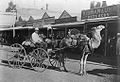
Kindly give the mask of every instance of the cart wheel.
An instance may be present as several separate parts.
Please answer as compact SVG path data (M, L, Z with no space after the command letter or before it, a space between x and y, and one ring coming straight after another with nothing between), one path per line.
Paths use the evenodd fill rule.
M39 72L41 72L45 71L45 68L46 70L49 64L49 58L48 54L45 50L41 48L36 48L38 49L33 50L31 58L31 65L33 69Z
M13 44L10 46L11 51L10 49L10 53L9 51L7 58L8 56L8 62L11 67L16 68L20 68L24 65L25 61L26 50L25 50L23 46L17 43Z
M56 55L51 55L49 61L52 66L60 68L62 65L61 61L60 56L59 56L55 54Z

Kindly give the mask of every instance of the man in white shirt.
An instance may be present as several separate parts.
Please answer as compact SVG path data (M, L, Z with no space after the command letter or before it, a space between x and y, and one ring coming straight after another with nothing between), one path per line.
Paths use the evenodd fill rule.
M35 43L41 43L43 40L41 37L40 38L38 32L39 34L39 28L35 28L35 31L32 35L32 41Z
M35 28L35 31L32 35L32 40L34 44L38 47L46 48L47 46L47 44L43 41L43 37L40 37L39 34L39 28Z

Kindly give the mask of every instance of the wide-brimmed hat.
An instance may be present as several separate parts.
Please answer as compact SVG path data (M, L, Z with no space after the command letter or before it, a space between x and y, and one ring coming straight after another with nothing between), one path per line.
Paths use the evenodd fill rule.
M35 28L36 31L40 29L39 28Z

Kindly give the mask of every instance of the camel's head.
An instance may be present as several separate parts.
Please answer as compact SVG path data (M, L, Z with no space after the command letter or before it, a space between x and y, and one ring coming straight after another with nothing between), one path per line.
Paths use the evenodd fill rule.
M93 29L91 30L97 30L95 31L99 30L100 31L106 27L104 25L100 25L96 27L91 28Z
M106 27L104 25L100 25L95 28L99 29L104 29Z

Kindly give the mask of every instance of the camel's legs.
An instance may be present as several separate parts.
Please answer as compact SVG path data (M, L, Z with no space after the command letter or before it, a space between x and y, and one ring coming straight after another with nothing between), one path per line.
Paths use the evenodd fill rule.
M85 52L83 52L82 57L80 61L80 68L79 73L82 74L83 74L83 65Z
M65 58L63 53L62 58L62 62L64 70L65 71L67 71L65 67Z
M62 66L60 67L63 67L64 71L68 72L67 71L67 70L65 66L65 57L66 57L64 52L61 52L60 55L60 59Z
M83 61L83 71L86 75L86 64L89 53L85 54L85 57Z

